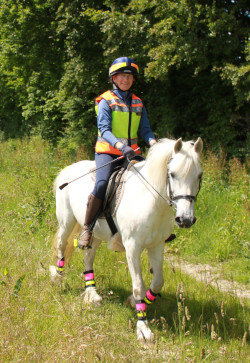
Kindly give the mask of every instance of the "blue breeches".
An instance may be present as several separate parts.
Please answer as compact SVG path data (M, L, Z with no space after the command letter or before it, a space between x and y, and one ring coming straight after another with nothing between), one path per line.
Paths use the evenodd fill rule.
M116 167L120 165L124 162L124 159L120 159L98 170L96 170L96 181L92 194L97 198L104 200L107 187L109 179L115 167ZM105 154L101 154L95 153L96 168L97 168L119 157L118 155Z

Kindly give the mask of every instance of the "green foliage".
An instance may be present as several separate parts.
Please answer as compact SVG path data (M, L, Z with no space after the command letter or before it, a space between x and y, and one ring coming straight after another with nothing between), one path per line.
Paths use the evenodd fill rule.
M135 58L140 67L140 79L134 90L144 100L152 127L158 137L169 135L176 137L194 138L199 134L215 151L221 146L230 157L235 156L244 159L248 149L249 91L249 6L245 0L229 1L209 1L173 0L169 1L151 0L104 1L90 0L83 2L76 0L32 0L26 1L0 0L0 94L1 98L0 113L0 139L38 134L55 144L60 143L76 147L82 145L93 151L96 134L96 121L93 105L95 97L110 87L107 80L108 68L115 58L124 55Z

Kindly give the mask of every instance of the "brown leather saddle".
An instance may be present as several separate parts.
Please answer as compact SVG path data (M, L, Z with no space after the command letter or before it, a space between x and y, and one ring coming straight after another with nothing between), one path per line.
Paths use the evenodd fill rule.
M105 217L111 231L113 235L118 232L117 228L114 222L113 217L115 214L120 202L123 190L123 187L126 181L126 173L130 165L128 161L124 158L124 162L120 167L115 168L109 180L102 209L102 212L99 216L100 219L103 215ZM136 155L132 160L134 164L134 162L139 162L146 160L142 156Z

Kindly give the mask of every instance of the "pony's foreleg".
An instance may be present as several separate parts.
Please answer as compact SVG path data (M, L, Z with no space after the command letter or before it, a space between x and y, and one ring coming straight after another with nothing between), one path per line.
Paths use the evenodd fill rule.
M146 314L146 304L144 299L146 294L146 290L142 276L140 265L140 257L142 250L137 247L135 242L130 241L127 244L126 253L128 265L130 272L132 280L133 296L135 303L138 321L137 322L137 337L140 341L144 342L148 342L152 341L154 337L152 332L148 325Z
M156 247L149 249L148 250L148 254L150 265L151 271L153 274L153 278L149 289L146 293L145 302L149 305L154 301L159 294L160 291L164 283L163 272L163 261L164 243L162 243Z
M97 293L96 288L95 282L94 271L93 267L96 251L101 242L99 239L93 238L92 247L91 249L84 249L84 270L85 286L85 290L83 294L82 295L84 303L89 304L93 304L96 306L100 305L102 301L102 297Z

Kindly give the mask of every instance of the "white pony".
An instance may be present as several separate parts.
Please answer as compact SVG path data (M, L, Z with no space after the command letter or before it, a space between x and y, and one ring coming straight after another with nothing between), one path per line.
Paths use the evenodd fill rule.
M162 139L150 149L147 158L131 167L127 173L123 196L114 218L118 231L113 238L105 218L99 218L94 228L92 248L84 250L84 262L86 289L83 295L85 303L94 304L100 304L102 300L101 296L96 291L93 266L96 250L101 241L108 241L108 248L116 250L125 250L129 269L132 280L132 294L127 301L136 309L138 318L137 327L137 338L142 341L152 341L153 335L146 319L146 305L153 302L163 286L163 262L164 242L172 233L175 221L181 227L189 228L196 220L194 213L194 202L199 191L202 173L200 162L200 156L203 146L203 141L199 137L196 142L183 142L181 138L177 140ZM55 281L63 277L64 263L68 261L71 255L73 241L83 226L87 199L94 186L94 181L91 173L81 178L81 175L86 173L95 168L95 161L81 161L68 167L61 172L55 181L56 195L56 213L59 224L59 228L54 240L54 245L58 259L57 266L50 266L51 279ZM148 291L143 281L140 265L140 254L147 248L150 265L153 273L153 278ZM60 190L59 186L64 183L69 183L64 189ZM175 207L175 216L171 206ZM73 179L78 179L71 183Z

